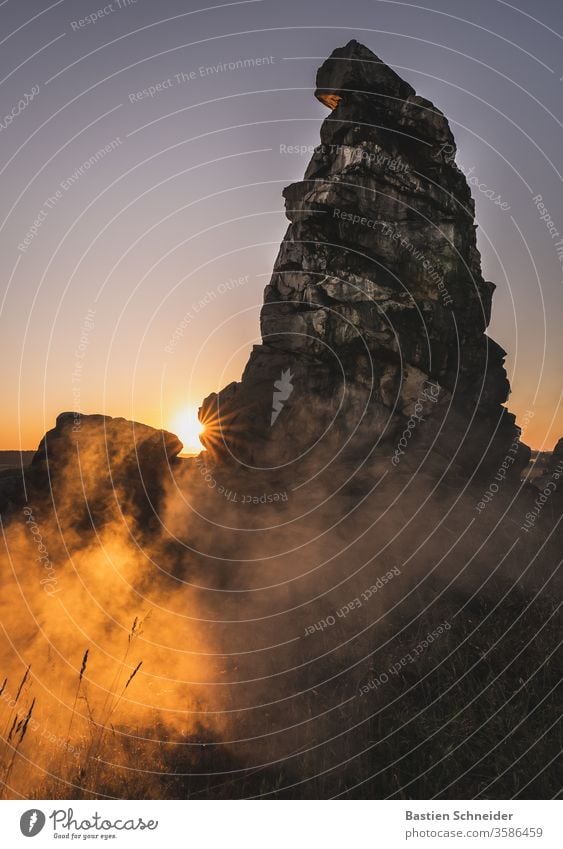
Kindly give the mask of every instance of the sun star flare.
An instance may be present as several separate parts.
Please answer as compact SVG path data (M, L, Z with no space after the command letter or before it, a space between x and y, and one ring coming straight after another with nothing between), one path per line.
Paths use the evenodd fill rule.
M172 419L170 428L178 437L183 442L183 449L185 453L199 453L203 448L200 438L205 430L205 426L198 420L198 407L194 405L189 405L181 409Z

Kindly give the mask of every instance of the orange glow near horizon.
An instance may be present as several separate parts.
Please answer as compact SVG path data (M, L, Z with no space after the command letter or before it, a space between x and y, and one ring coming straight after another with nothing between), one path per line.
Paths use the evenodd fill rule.
M84 414L102 413L113 416L123 416L156 428L164 428L176 434L184 444L184 452L189 453L198 453L204 448L200 437L205 431L211 441L223 441L218 423L210 419L204 426L198 419L198 404L189 404L173 407L173 414L164 418L153 406L139 407L133 411L121 409L114 403L110 409L93 406L84 410ZM559 438L563 436L561 413L557 408L555 416L552 408L553 400L549 396L544 404L537 404L533 407L527 394L521 393L522 398L513 393L507 405L508 409L516 415L516 424L522 425L527 410L532 406L535 414L529 421L521 440L534 450L552 451ZM35 450L46 431L54 427L57 414L70 406L63 402L52 406L49 413L37 410L22 422L20 428L17 421L6 419L0 423L0 451ZM222 417L225 424L225 411Z

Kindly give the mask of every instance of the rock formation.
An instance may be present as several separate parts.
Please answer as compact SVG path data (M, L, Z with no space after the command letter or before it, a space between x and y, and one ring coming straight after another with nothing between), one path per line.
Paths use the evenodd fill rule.
M166 477L172 464L182 448L182 443L171 433L121 418L65 412L58 415L55 427L45 434L25 475L25 488L21 474L0 489L0 509L6 511L30 502L40 502L53 508L61 518L84 530L121 517L126 523L134 519L142 529L158 523L158 513Z
M315 96L332 110L321 127L321 142L312 157L303 180L284 189L288 227L265 295L261 318L262 344L254 347L240 381L205 399L199 414L206 426L205 445L219 459L262 468L286 464L307 454L342 449L364 455L379 445L392 455L394 443L408 430L409 453L429 449L473 469L500 460L519 435L514 418L503 406L510 390L503 362L506 353L486 335L494 285L483 279L476 239L473 201L465 178L454 162L455 143L445 116L364 46L353 40L333 53L318 70ZM521 445L514 472L528 463L529 450Z

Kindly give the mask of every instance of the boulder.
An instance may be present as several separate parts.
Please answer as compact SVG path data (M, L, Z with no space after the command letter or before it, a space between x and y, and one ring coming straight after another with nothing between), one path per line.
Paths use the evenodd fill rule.
M33 458L28 476L33 498L50 499L55 510L64 517L70 517L78 527L98 526L118 518L127 522L132 518L143 528L157 523L166 479L183 445L174 434L121 418L65 412L57 417L55 427L45 434Z

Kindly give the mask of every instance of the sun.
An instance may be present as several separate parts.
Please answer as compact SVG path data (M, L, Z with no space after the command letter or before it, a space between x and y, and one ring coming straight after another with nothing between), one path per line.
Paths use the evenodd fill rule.
M198 406L191 405L181 409L171 421L171 431L177 435L182 442L184 452L189 453L199 453L202 449L202 444L200 440L200 435L204 432L205 427L198 419Z

